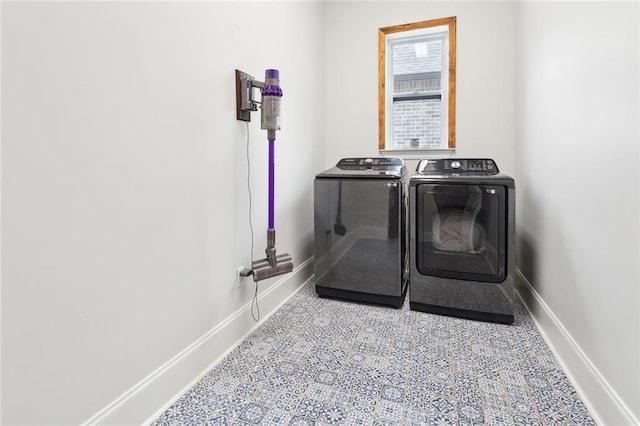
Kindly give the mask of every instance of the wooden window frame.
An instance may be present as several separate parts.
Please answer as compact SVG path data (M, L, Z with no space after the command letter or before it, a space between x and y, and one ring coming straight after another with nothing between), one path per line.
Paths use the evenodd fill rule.
M439 26L448 26L448 38L449 42L448 51L448 63L447 118L447 131L448 137L446 149L455 149L456 143L455 111L456 103L455 99L456 91L456 84L455 80L456 72L456 17L447 17L430 20L379 28L378 33L378 42L379 46L378 59L379 125L379 142L378 147L381 151L387 149L386 144L386 101L387 97L386 88L386 35L389 34Z

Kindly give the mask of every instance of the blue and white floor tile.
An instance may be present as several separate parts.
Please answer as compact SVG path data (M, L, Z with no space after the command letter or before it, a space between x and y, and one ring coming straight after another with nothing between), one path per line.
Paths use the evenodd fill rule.
M153 422L153 426L196 425L342 425L375 426L398 425L596 425L587 409L545 343L520 301L516 306L516 322L512 325L485 323L410 311L407 303L400 309L317 298L312 284L308 284L294 296L202 379Z

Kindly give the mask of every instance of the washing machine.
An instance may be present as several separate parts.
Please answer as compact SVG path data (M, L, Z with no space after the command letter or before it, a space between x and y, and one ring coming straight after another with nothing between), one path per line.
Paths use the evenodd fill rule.
M410 259L410 310L419 311L470 319L509 324L514 322L514 306L515 288L514 283L515 183L513 178L501 173L493 159L430 159L420 161L409 181Z
M342 158L336 166L316 175L314 182L314 275L316 293L321 297L337 298L351 301L401 307L406 296L408 272L408 249L406 184L404 160L392 157L371 158Z

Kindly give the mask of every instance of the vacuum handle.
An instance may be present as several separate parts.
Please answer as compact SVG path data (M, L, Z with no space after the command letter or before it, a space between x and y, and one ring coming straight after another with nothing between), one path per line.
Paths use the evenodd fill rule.
M275 167L274 162L275 138L269 138L269 148L268 181L268 229L274 229L275 217L274 211L275 191Z

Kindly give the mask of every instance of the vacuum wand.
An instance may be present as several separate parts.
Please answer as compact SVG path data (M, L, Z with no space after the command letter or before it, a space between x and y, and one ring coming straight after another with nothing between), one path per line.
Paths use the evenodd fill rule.
M293 268L292 257L288 254L276 255L275 210L275 138L276 130L280 130L280 106L282 91L279 85L279 70L269 69L266 73L264 86L262 92L261 127L267 131L269 146L268 173L268 220L266 258L256 261L252 264L254 280L258 281L291 272Z
M266 255L270 265L276 267L275 230L274 210L275 198L275 166L274 161L275 139L269 138L269 153L268 176L269 176L268 183L268 191L269 195L268 200L268 219L267 242Z

